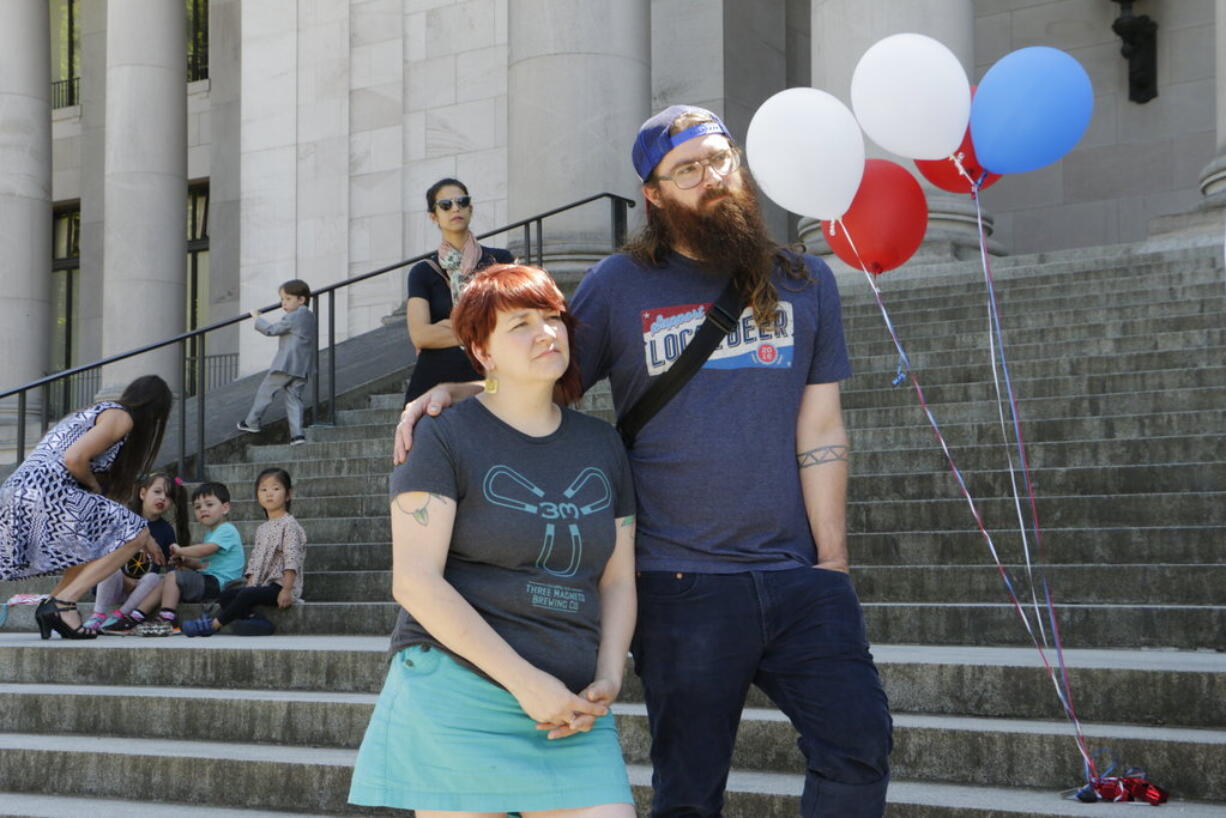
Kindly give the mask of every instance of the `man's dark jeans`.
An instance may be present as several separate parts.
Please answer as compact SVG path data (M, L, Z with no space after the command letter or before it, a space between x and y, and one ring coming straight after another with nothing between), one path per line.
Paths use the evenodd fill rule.
M879 818L884 811L893 728L886 697L869 652L860 605L848 576L840 572L803 567L789 570L720 575L641 572L638 579L638 625L632 646L637 672L643 682L652 736L653 818L718 818L742 709L751 682L761 688L789 718L800 734L799 745L807 764L801 811L804 818Z

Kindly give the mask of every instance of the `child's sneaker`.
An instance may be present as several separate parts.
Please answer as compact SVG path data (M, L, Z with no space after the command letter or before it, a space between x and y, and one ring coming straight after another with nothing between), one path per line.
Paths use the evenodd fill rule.
M181 633L180 623L176 612L166 608L162 608L159 612L156 618L159 622L164 622L168 624L172 635L176 635Z
M240 431L250 433L261 433L261 427L249 425L246 421L241 421L236 424L236 428Z
M99 630L113 626L121 620L124 615L122 611L117 609L109 614L100 614L103 618L98 628Z
M158 618L153 619L142 623L136 628L136 632L139 636L146 637L166 637L171 636L174 632L169 622Z
M109 618L107 614L99 611L95 611L90 616L81 626L85 629L97 633L103 625Z
M214 630L212 624L212 620L208 617L203 615L195 619L183 622L181 627L184 634L189 637L207 637L214 634Z
M101 634L130 636L141 622L128 615L121 614L119 619L115 622L109 625L103 625L100 629Z

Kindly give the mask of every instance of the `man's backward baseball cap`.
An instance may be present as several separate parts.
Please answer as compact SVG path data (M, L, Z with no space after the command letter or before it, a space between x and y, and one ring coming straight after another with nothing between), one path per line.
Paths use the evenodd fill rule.
M655 168L667 153L675 147L689 140L711 134L721 134L731 139L731 135L720 119L710 111L699 107L683 105L673 105L649 118L639 129L632 151L632 160L637 173L645 183ZM670 135L669 131L676 119L685 113L696 113L709 117L712 121L704 121L685 129L674 135Z

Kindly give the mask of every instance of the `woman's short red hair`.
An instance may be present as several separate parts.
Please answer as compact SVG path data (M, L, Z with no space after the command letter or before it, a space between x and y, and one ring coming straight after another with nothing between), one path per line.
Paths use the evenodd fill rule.
M582 385L577 354L574 343L576 322L567 309L565 298L555 282L546 271L536 267L520 264L500 264L488 267L476 273L466 286L451 315L452 329L466 352L475 370L484 375L484 367L472 352L474 348L484 348L497 323L497 312L515 309L539 309L559 312L566 328L569 341L569 365L557 382L555 394L564 405L572 405L582 396Z

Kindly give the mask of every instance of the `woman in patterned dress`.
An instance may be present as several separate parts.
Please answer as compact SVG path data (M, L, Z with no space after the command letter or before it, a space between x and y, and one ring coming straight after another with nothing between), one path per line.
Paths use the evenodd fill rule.
M160 565L162 552L148 532L146 521L124 505L141 473L150 469L160 447L173 396L166 382L156 375L145 375L131 382L117 401L103 401L69 415L50 430L20 467L0 487L0 580L12 580L62 573L62 578L35 613L43 640L54 630L67 639L94 639L97 633L82 628L75 601L90 588L126 563L137 551L144 549Z

